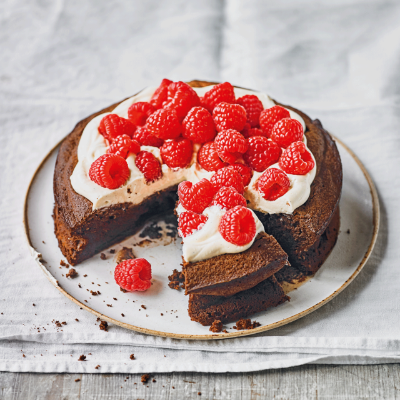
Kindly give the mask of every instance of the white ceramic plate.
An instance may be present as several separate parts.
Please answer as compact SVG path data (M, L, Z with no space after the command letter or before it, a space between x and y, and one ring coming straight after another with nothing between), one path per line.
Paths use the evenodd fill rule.
M28 189L25 205L25 225L28 242L33 256L48 278L62 293L81 307L110 322L139 332L162 336L190 339L218 339L253 334L283 325L304 316L325 304L345 288L358 274L366 262L375 243L379 224L379 205L375 188L366 170L354 154L341 142L337 141L342 161L344 174L342 198L340 203L341 225L338 241L332 252L316 275L294 291L290 292L291 301L272 309L253 315L251 319L255 319L263 325L255 330L237 331L232 329L233 323L225 325L229 333L213 334L208 328L190 320L187 310L188 304L188 297L184 295L182 290L173 290L168 287L168 277L174 268L180 270L181 256L180 239L174 240L168 234L168 225L163 221L156 221L161 228L161 238L150 241L137 234L119 244L111 247L117 252L124 247L132 247L135 257L144 257L152 263L153 285L147 292L122 293L114 281L115 256L106 249L107 260L101 260L99 254L75 267L79 275L76 279L66 278L67 269L60 266L60 260L66 261L59 249L54 233L52 214L54 201L53 194L53 171L58 150L58 146L49 153L37 170ZM100 291L100 295L94 296L90 294L89 290Z

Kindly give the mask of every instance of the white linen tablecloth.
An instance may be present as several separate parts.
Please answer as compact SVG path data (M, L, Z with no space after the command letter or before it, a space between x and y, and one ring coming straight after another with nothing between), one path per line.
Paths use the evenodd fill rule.
M14 0L0 4L0 289L0 370L42 372L89 372L244 371L293 366L308 363L400 363L399 272L400 246L399 180L400 140L400 3L395 1L243 1L237 0L165 1L32 1ZM284 103L293 105L322 121L325 127L340 138L356 152L373 177L381 199L381 223L379 237L371 258L358 277L345 291L319 310L293 323L255 337L209 342L190 342L148 336L111 326L108 333L100 331L95 317L72 303L52 286L30 256L23 233L22 216L24 195L33 171L48 151L84 117L149 85L158 83L164 77L176 80L202 79L232 82L237 85L262 90ZM51 320L67 321L67 325L57 330ZM80 354L88 355L86 363L77 361ZM137 360L128 359L133 352Z

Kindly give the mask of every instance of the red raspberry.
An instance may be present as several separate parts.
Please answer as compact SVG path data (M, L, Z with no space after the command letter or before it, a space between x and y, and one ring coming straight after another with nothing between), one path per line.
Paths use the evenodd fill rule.
M303 134L303 127L301 123L295 119L288 118L284 118L276 123L273 128L270 138L275 142L281 147L285 148L289 146L293 142L301 141Z
M148 131L146 126L142 126L144 127L138 127L135 133L134 132L133 138L138 141L140 145L146 146L161 147L163 143L163 140L158 138L154 136L149 132Z
M179 218L178 229L179 235L183 238L192 234L197 230L200 230L204 225L208 219L208 217L204 215L198 214L191 211L187 211L180 214Z
M179 184L178 189L179 200L181 204L186 210L195 212L199 214L203 212L205 208L207 208L212 200L216 192L212 184L206 179L204 178L195 184L189 181L186 181Z
M240 194L232 187L221 187L215 196L211 204L212 205L218 205L224 209L230 209L238 205L246 207L247 203L244 197Z
M150 103L155 109L159 109L162 108L164 102L166 102L168 98L168 86L173 82L167 79L163 79L160 85L156 90L153 95L150 101Z
M147 151L140 151L137 155L135 161L136 166L144 175L146 182L151 182L156 180L160 178L162 174L161 167L159 160L151 153Z
M228 82L227 82L213 86L210 90L206 92L201 100L202 106L206 108L211 112L212 112L215 106L222 102L234 104L236 100L235 101L234 87Z
M315 167L315 163L310 152L306 148L305 143L298 141L300 142L295 142L288 146L284 151L279 161L279 165L282 170L289 174L300 175L305 175Z
M125 159L120 156L113 154L104 154L95 160L91 165L89 172L89 178L96 183L101 186L105 188L112 189L116 189L122 186L127 180L130 174L130 171L127 163Z
M154 111L155 113L155 109L150 103L146 102L138 102L131 105L128 110L128 118L133 124L137 126L141 126L145 125L147 119Z
M123 289L131 292L136 291L145 291L151 287L151 281L152 277L151 264L146 260L142 258L138 258L136 259L130 259L123 261L116 266L114 273L114 277L117 284Z
M219 231L225 240L238 246L243 246L249 243L254 239L256 232L256 224L252 211L245 207L238 205L226 212L222 217L219 226Z
M271 165L278 161L282 151L280 147L276 143L269 140L265 137L256 136L248 139L248 150L243 156L245 163L256 171L261 172Z
M213 119L211 115L205 108L199 107L193 107L188 113L183 122L183 136L191 140L196 143L204 143L209 142L213 140L216 134L215 126Z
M288 177L285 172L279 169L275 168L269 168L258 178L257 185L258 191L262 194L263 198L269 201L273 201L284 195L288 191L290 187L290 182Z
M244 194L244 187L242 178L240 174L233 167L230 166L219 169L211 178L210 181L217 191L222 187L226 186L227 187L232 187L237 190L240 194Z
M121 135L126 134L131 137L132 137L136 129L135 125L134 125L128 120L118 116L117 114L109 114L101 119L98 129L101 134L111 143L115 138Z
M259 121L260 115L264 108L262 103L256 95L246 95L237 99L237 104L239 104L245 108L247 116L247 121L251 126L253 128L259 126Z
M168 98L167 103L163 107L164 109L171 110L175 110L180 121L182 121L190 110L192 108L200 105L200 99L195 91L187 84L183 82L176 82L169 85L168 90Z
M223 161L233 164L242 154L246 152L248 147L247 140L238 132L232 129L228 129L219 133L215 139L214 144L219 156Z
M136 154L140 151L140 144L136 140L132 139L127 135L124 134L115 138L110 146L106 152L118 155L126 159L128 156L129 152Z
M265 137L270 137L273 128L275 124L279 121L284 118L290 118L290 114L288 110L281 106L277 105L267 109L263 110L260 115L260 125Z
M191 160L193 151L193 146L191 141L182 137L177 139L169 140L165 141L163 145L160 149L160 153L164 164L171 168L183 168L187 166Z
M148 132L158 138L163 139L173 139L179 136L182 128L175 110L171 110L159 109L149 117L146 124Z
M243 181L243 185L246 187L250 183L253 173L252 169L249 167L243 164L237 163L233 164L230 166L235 169L241 176Z
M250 124L246 123L245 127L241 131L240 133L246 138L252 137L255 136L265 136L263 132L260 128L251 128Z
M246 114L246 110L241 105L237 104L231 104L222 102L215 107L213 111L213 118L218 132L229 129L233 129L239 131L243 129L246 123L247 118Z
M208 142L203 145L198 152L197 156L198 162L202 168L209 172L218 170L228 165L219 158L218 153L215 148L214 142Z

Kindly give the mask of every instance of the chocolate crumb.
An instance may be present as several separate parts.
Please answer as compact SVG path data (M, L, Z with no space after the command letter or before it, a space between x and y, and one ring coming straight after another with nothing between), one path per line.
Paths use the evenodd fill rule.
M87 274L84 274L83 277L87 277Z
M350 229L349 229L345 232L348 234L350 234Z
M68 277L72 279L77 277L78 275L77 271L73 268L72 267L66 275L67 279Z
M131 360L135 360L134 354L131 354L130 357Z
M141 381L143 384L147 383L147 382L150 378L150 374L143 374L141 377Z
M221 332L226 333L227 333L229 332L225 329Z
M85 355L81 355L78 359L78 361L85 361L86 360L86 356Z
M120 286L120 291L124 293L127 293L127 290L126 290L121 287Z
M201 394L201 392L196 393L200 396Z
M107 307L112 307L112 305L111 304L107 304Z
M146 309L148 308L144 305L141 305L141 308Z
M35 306L34 302L32 305L33 306Z
M117 251L114 249L110 249L110 253L113 254Z
M122 317L126 317L125 316L122 312L121 315Z
M105 254L106 253L102 253L101 252L100 257L102 260L106 260L107 258Z
M156 382L156 379L152 379L152 382Z
M184 288L184 284L185 278L184 274L176 269L174 269L172 275L168 276L169 281L170 281L168 285L171 289L179 290L180 286L182 288Z
M100 330L104 330L104 331L108 332L108 323L105 321L101 321L99 326L100 328Z
M81 288L82 288L81 284L79 282L78 287Z
M78 378L74 380L76 381L74 382L79 382L81 380Z
M209 331L216 333L221 332L223 327L223 325L221 321L219 320L215 320L212 324L209 329Z
M238 321L237 321L235 326L233 326L233 329L240 330L247 330L256 328L262 325L256 321L251 322L251 321L252 320L243 318Z
M98 365L94 368L97 369L101 368L100 367L100 365Z
M60 261L60 265L65 267L68 268L70 267L69 264L68 264L62 260Z
M25 354L21 355L25 358L26 357Z
M76 318L75 321L79 322L79 319Z
M113 300L117 301L118 299L117 298L113 298Z
M97 296L99 294L95 291L90 290L90 292L93 296Z
M64 325L67 325L67 323L65 321L60 324Z

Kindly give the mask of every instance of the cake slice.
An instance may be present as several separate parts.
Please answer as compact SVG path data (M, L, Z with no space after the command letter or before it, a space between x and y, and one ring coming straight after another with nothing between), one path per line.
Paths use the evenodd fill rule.
M183 261L183 272L185 276L185 294L198 294L229 297L237 293L251 288L268 278L278 271L288 263L288 257L274 238L264 232L260 232L256 238L252 246L246 251L239 253L221 255L208 259L196 262L187 262Z
M224 323L233 322L251 315L258 312L264 311L270 308L275 307L290 299L286 296L282 288L274 276L272 276L250 289L238 293L229 297L191 294L189 297L189 315L192 321L198 322L205 326L210 325L217 319Z

